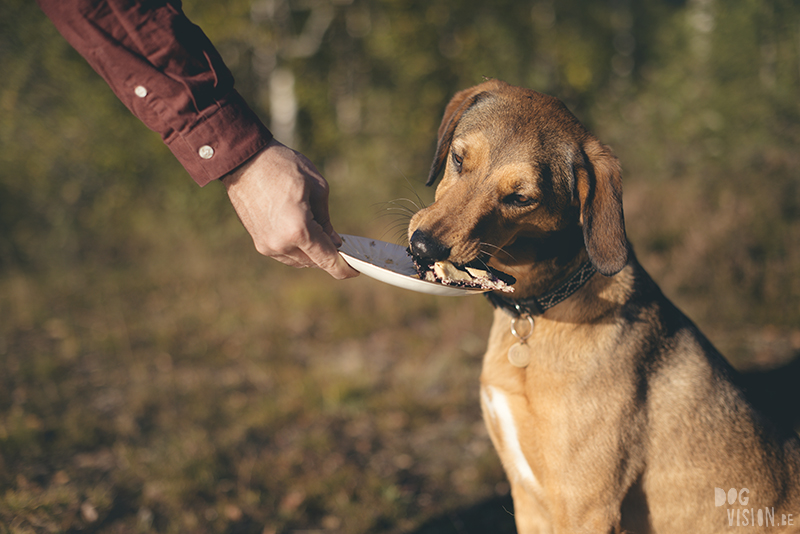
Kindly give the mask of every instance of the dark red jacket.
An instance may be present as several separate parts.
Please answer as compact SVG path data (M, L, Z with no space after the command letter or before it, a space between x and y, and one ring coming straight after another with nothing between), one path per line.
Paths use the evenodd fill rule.
M147 126L161 135L165 143L197 183L202 186L228 173L250 158L271 140L272 135L235 90L233 77L216 50L200 28L190 22L183 13L180 0L36 0L64 37L106 81L123 103Z

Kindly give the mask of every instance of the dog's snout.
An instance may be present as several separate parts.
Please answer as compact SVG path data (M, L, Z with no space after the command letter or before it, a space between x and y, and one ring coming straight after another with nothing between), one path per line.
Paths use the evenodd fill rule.
M413 255L419 258L430 261L439 261L446 260L450 254L450 249L424 232L418 229L412 235L409 242L411 251Z

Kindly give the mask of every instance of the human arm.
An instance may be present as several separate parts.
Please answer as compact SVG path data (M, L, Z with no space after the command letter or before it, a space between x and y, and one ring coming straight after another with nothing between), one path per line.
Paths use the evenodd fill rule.
M356 273L341 263L327 211L327 184L310 163L293 151L265 149L274 145L272 135L233 87L233 77L211 43L201 30L187 19L178 0L37 0L38 4L66 39L106 81L123 103L149 128L159 133L165 143L195 181L201 186L223 177L234 207L261 252L292 265L318 265L339 279ZM308 183L307 194L293 196L296 206L283 206L283 210L267 208L281 198L289 202L287 183ZM284 217L288 209L295 214L305 211L303 229L279 220L267 220L263 216ZM289 240L305 235L310 236L299 250L311 250L311 257L289 252ZM320 187L325 191L324 195L317 194ZM274 232L290 232L278 236Z
M37 0L38 4L65 38L105 80L125 106L150 129L160 134L164 142L196 182L202 186L227 174L251 158L270 142L272 135L235 90L233 77L214 47L200 29L186 18L178 1L84 0Z

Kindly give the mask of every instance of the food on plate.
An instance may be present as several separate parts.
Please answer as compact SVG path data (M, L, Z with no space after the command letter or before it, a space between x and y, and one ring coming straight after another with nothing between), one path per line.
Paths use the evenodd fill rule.
M415 263L421 279L450 286L471 289L479 289L508 292L514 292L513 285L516 281L513 277L489 267L479 268L468 266L457 266L447 260L430 263L422 263L415 259Z

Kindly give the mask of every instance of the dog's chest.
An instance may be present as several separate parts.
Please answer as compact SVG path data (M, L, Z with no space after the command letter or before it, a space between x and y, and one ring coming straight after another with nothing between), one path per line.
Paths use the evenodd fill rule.
M520 368L509 362L507 351L520 340L511 333L509 317L502 315L494 318L481 378L481 402L485 421L491 437L506 470L513 482L518 482L544 503L543 482L549 474L543 471L541 450L549 445L553 438L563 426L563 421L570 420L564 394L575 387L570 377L574 376L569 357L564 358L560 351L568 353L573 349L571 337L564 326L554 326L545 320L536 320L536 333L527 340L532 360L528 367Z

